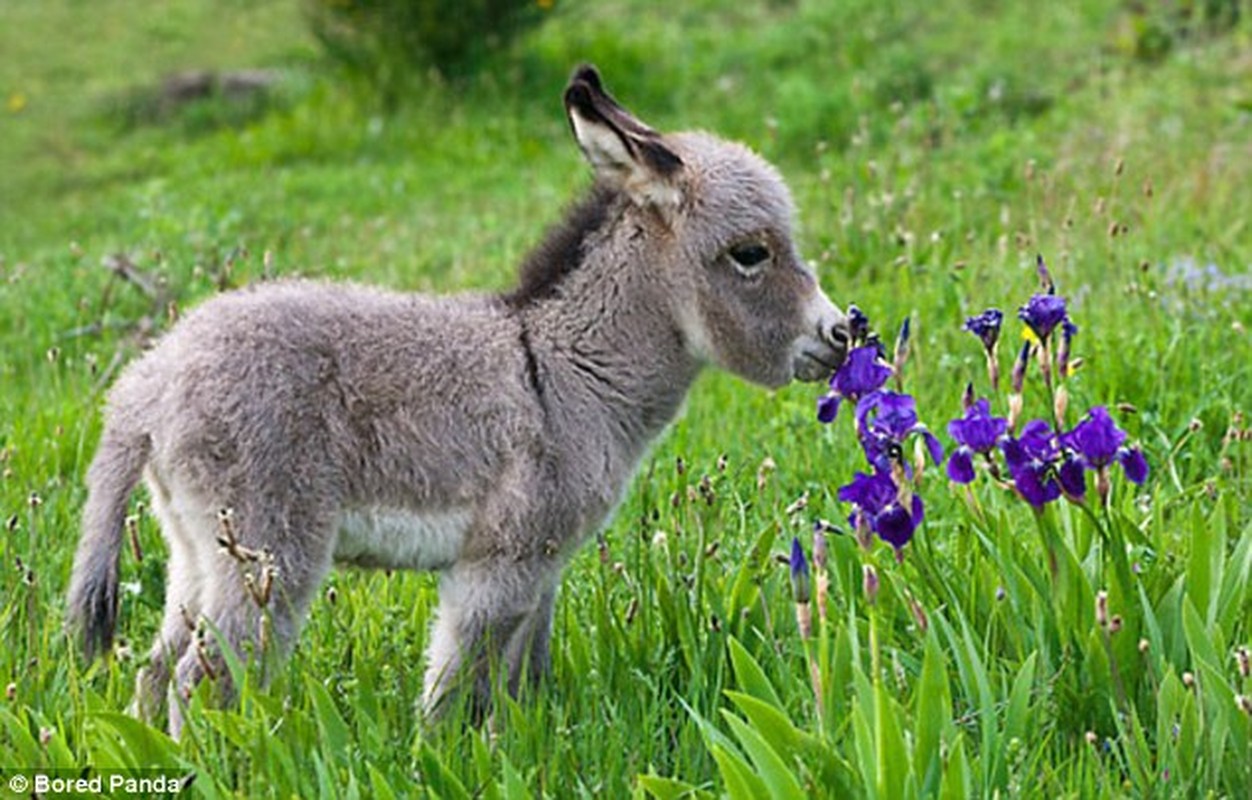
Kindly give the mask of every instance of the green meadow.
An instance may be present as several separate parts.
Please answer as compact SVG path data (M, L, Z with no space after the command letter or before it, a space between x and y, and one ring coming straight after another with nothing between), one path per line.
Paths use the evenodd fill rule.
M33 770L195 773L190 792L207 797L874 797L1252 797L1252 339L1252 11L1240 2L753 0L737 3L564 2L464 82L417 74L387 103L325 58L296 1L6 0L0 7L0 704L0 796ZM898 377L947 451L967 383L1003 416L1010 370L1023 338L1015 310L1040 288L1035 257L1042 255L1077 327L1066 424L1102 404L1151 466L1142 486L1113 468L1108 501L1053 502L1040 514L988 475L962 487L931 463L917 480L926 518L898 559L883 541L861 547L836 492L866 466L847 410L828 426L815 419L821 384L766 391L710 370L699 379L681 416L648 454L613 521L571 561L558 596L551 677L497 709L490 728L469 726L461 712L425 728L416 710L437 583L432 575L337 570L312 608L294 655L267 687L240 663L241 702L221 709L197 692L180 742L124 713L161 613L164 547L154 520L140 513L122 559L121 640L108 660L87 664L62 629L64 601L103 393L121 366L184 309L221 290L293 274L427 292L509 289L518 263L591 180L562 113L561 92L574 65L593 61L620 102L660 130L703 129L745 142L777 165L796 195L801 245L834 301L863 308L889 348L908 317L911 351ZM827 594L802 637L787 562L794 536L810 556L817 521L828 522ZM269 77L264 93L173 101L163 80L178 72L256 70ZM989 386L981 344L961 324L990 306L1005 311L998 394ZM1023 419L1053 415L1049 389L1033 364L1025 377ZM862 585L866 566L879 577L873 603Z

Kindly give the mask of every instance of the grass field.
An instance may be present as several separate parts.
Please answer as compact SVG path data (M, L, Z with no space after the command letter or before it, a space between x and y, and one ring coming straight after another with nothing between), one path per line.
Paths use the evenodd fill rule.
M15 769L153 768L196 774L195 793L239 797L801 797L1252 797L1252 685L1244 649L1252 644L1252 22L1185 29L1176 4L1115 3L913 2L557 3L551 20L487 64L488 78L467 87L420 79L400 107L387 110L323 63L294 2L179 2L12 0L0 6L0 609L0 743L1 795ZM414 710L436 585L429 575L337 572L312 610L294 657L266 689L246 679L239 708L215 709L199 695L180 743L125 716L135 675L160 617L163 544L153 521L140 520L137 554L123 553L122 644L109 662L84 665L60 625L103 387L175 309L271 274L324 276L429 292L508 287L517 262L590 178L563 120L559 94L573 65L593 60L622 102L662 129L703 128L747 142L778 165L797 195L803 246L836 301L858 303L890 342L905 316L912 322L911 356L901 375L924 421L944 442L968 381L1003 414L1006 398L990 394L980 345L960 324L990 305L1007 313L1000 365L1006 377L1021 341L1014 311L1039 287L1034 258L1042 253L1080 331L1073 345L1084 366L1067 380L1070 425L1090 406L1107 405L1152 468L1142 487L1114 473L1108 505L1053 503L1041 514L986 478L965 489L931 466L920 486L927 518L899 562L886 544L860 549L835 492L865 466L848 418L818 424L813 385L769 393L711 372L700 379L681 418L649 454L614 522L570 564L557 604L553 675L540 689L498 709L494 735L453 721L424 731ZM219 98L154 112L150 89L175 70L274 68L280 81L265 102L239 107ZM794 535L808 550L819 518L845 529L830 535L829 597L807 641L797 629L786 558ZM1026 418L1050 414L1045 386L1032 368L1025 385ZM148 279L151 297L105 265L125 262ZM881 581L870 605L861 577L868 564Z

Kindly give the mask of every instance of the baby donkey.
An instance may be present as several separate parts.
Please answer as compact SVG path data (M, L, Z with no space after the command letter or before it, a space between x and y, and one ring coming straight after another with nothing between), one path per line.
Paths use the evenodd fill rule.
M537 676L548 667L554 596L562 568L579 545L606 522L648 445L674 417L700 369L710 363L765 387L826 378L845 358L846 316L824 294L792 242L793 201L776 171L746 147L703 133L662 134L635 118L608 96L594 67L576 70L563 96L572 133L596 176L590 189L522 265L518 286L507 293L437 297L318 282L287 280L224 294L200 305L123 372L109 394L102 438L87 477L89 492L68 598L69 621L81 634L87 657L111 648L118 610L118 563L130 495L142 476L169 550L164 620L137 690L137 708L147 716L159 715L172 681L169 728L178 735L188 694L206 676L231 695L221 648L254 655L288 652L314 595L333 564L440 571L439 607L430 633L423 699L425 712L435 712L463 680L482 710L490 699L489 664L499 663L513 692L524 672Z

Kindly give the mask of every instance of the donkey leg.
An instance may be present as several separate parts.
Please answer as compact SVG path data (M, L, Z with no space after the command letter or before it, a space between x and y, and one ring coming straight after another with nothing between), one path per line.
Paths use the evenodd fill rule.
M545 596L551 589L551 570L544 565L530 565L509 559L500 558L469 564L457 564L443 576L440 591L440 603L427 652L428 663L423 694L423 711L429 717L438 717L455 688L464 685L472 688L475 718L481 718L490 706L491 687L490 668L494 662L507 669L509 691L515 691L526 660L532 651L532 643L550 607L545 608Z
M131 712L148 722L154 722L163 712L173 667L191 643L194 621L200 613L202 590L206 577L200 570L195 541L189 538L187 521L174 509L168 489L153 468L148 473L151 504L168 547L168 554L163 621L149 655L148 664L139 670Z
M225 705L234 700L235 690L222 650L228 646L241 661L259 661L264 671L287 655L298 633L305 612L330 567L334 535L327 519L303 512L280 514L241 514L232 523L237 547L200 552L201 564L214 579L206 585L200 616L216 630L216 635L205 625L181 656L175 669L174 686L180 702L170 707L170 733L176 737L183 724L183 703L202 679L213 681L217 701Z
M171 540L163 617L160 629L150 652L148 664L139 671L132 713L149 722L153 722L160 716L166 704L166 696L174 665L191 644L194 621L200 613L202 575L198 574L198 561L184 546Z
M539 683L551 670L551 656L550 647L556 590L556 586L552 584L543 595L534 616L534 628L531 635L528 668L528 674L532 683Z

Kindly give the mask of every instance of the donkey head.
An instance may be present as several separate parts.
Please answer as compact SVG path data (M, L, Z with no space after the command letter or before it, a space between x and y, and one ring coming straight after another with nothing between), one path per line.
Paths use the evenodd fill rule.
M795 378L812 381L827 378L845 357L848 341L846 316L830 301L799 254L792 237L793 205L789 192L776 170L746 147L702 133L662 134L632 116L606 93L594 68L585 66L576 71L565 93L565 104L575 138L597 174L598 181L626 196L625 220L636 230L649 232L648 266L672 306L673 319L691 355L766 386L780 386Z

